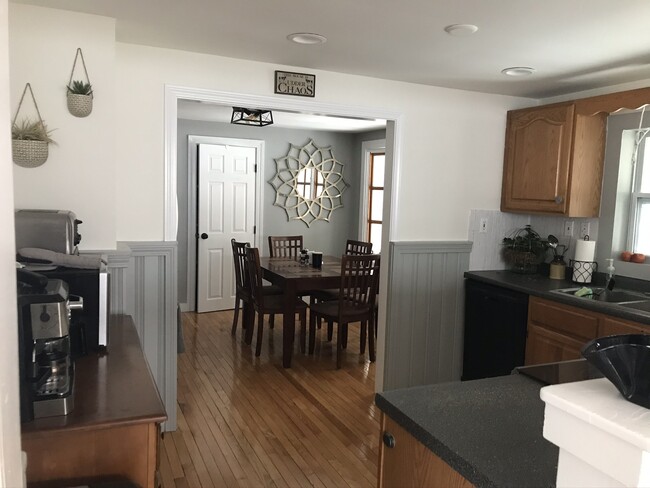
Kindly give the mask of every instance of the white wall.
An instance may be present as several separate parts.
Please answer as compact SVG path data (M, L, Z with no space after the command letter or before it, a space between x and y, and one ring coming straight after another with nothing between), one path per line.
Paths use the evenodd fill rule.
M20 454L20 429L18 375L16 290L13 209L12 169L10 139L9 68L7 0L0 0L0 227L3 231L0 241L0 330L0 388L0 487L23 487L22 468Z
M49 128L56 128L52 136L58 145L50 147L49 158L43 166L36 168L22 168L14 165L15 203L17 208L41 208L73 210L84 222L80 229L82 236L81 249L109 249L115 247L116 224L115 215L115 126L118 121L115 105L114 79L115 75L115 20L108 18L24 5L10 4L10 24L11 116L15 113L25 84L30 81L42 116ZM87 118L77 118L68 113L66 102L66 89L77 47L82 48L88 71L95 95L93 112ZM22 103L31 109L25 113L34 120L35 116L31 101ZM75 69L75 79L83 78L83 69Z
M58 128L54 135L60 146L52 148L50 159L39 169L16 168L16 205L21 206L42 206L74 209L82 219L83 248L113 248L116 241L154 241L163 239L164 148L163 143L163 85L171 84L261 95L272 95L274 69L299 68L114 42L114 21L107 18L25 5L11 5L12 103L16 104L25 81L32 81L44 117L51 126ZM380 108L403 113L402 169L399 212L395 227L398 239L461 239L466 236L470 208L498 208L501 181L506 110L534 104L533 100L460 91L315 70L303 70L317 74L318 82L316 101ZM68 115L65 105L65 88L76 47L83 47L96 95L96 110L85 120Z
M531 100L467 92L315 70L304 70L317 75L317 101L368 107L378 107L403 113L402 173L400 187L400 207L395 234L405 240L432 239L462 239L466 237L470 209L475 207L498 208L501 183L506 110L533 104ZM117 103L120 122L117 130L118 240L155 240L163 238L163 90L166 83L171 84L259 95L273 95L273 70L291 67L164 49L117 43Z

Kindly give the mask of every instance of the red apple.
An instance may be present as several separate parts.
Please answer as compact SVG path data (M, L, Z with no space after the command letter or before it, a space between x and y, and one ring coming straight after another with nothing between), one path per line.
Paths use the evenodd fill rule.
M628 251L623 251L625 252L622 252L620 257L622 261L624 261L629 262L631 259L632 253Z
M639 253L635 253L631 256L630 260L635 263L644 263L645 261L645 254Z

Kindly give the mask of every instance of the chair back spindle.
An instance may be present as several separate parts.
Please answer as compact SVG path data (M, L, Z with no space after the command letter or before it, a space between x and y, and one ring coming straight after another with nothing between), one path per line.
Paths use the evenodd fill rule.
M353 240L348 238L346 245L345 255L367 255L372 254L372 243L368 242Z
M270 253L270 257L287 258L297 258L300 254L301 249L303 249L303 236L269 236L268 238Z

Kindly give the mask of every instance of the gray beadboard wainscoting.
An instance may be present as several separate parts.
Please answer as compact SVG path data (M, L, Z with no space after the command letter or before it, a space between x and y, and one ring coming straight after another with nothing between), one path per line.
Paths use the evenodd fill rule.
M460 380L462 367L464 316L464 272L468 270L472 241L418 241L414 242L391 242L389 247L391 268L387 307L386 345L384 368L384 390L456 380Z
M167 412L168 419L163 426L164 431L176 430L177 379L177 324L177 282L177 247L175 242L119 242L116 251L103 252L107 255L110 277L110 313L125 313L133 317L143 349Z

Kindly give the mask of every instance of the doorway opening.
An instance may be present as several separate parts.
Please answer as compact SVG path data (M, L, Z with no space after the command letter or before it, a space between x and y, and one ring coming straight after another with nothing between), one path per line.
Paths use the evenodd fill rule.
M200 101L228 107L237 106L262 107L273 110L305 114L316 114L328 116L367 119L386 119L386 159L382 230L382 248L386 250L391 239L393 239L395 217L398 209L398 187L400 168L401 115L397 112L369 107L359 107L286 98L275 96L259 96L166 85L165 90L165 205L164 232L165 240L177 241L179 223L178 196L178 102L182 100ZM386 303L382 300L379 305L378 321L376 390L381 392L383 385L383 370L384 344L386 333ZM386 297L389 279L390 256L385 253L380 280L380 295Z

